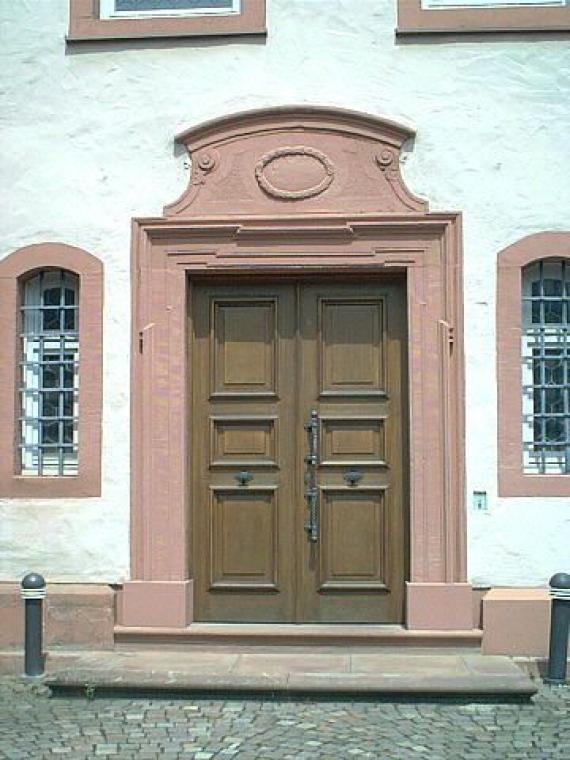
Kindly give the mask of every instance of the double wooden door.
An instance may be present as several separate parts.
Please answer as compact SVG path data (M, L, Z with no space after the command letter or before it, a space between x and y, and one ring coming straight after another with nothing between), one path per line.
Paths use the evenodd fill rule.
M230 622L401 622L406 560L405 419L405 365L406 343L405 292L400 283L372 279L365 282L247 282L232 284L194 281L190 287L192 473L191 478L192 548L196 620Z

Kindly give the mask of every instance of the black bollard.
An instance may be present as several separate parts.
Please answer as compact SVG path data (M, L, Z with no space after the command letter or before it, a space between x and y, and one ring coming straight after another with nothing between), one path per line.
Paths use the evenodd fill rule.
M564 573L556 573L550 580L550 593L552 597L550 643L548 667L545 682L552 684L565 684L566 678L568 647L568 640L570 629L570 574Z
M36 573L30 573L24 577L21 583L21 595L25 602L25 675L30 676L41 676L44 672L44 661L42 647L43 616L42 612L43 600L46 595L46 583L43 577Z

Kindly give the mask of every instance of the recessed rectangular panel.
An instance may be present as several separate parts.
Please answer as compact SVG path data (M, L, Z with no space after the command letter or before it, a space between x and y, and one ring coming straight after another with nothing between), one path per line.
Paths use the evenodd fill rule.
M321 376L321 394L326 395L376 395L383 392L385 387L384 376L383 342L384 324L384 304L382 298L371 300L358 300L348 299L322 300L320 304L321 340L320 350Z
M351 591L361 588L365 590L386 590L385 511L385 491L380 489L331 489L321 490L321 539L320 586L321 590L346 590Z
M237 301L213 301L213 335L214 343L212 351L214 367L214 395L237 395L241 397L252 395L274 395L276 391L276 306L275 300L250 300L241 299Z
M275 489L257 489L245 487L241 489L212 488L210 532L211 552L211 590L277 590L277 495Z
M211 466L217 466L247 464L266 466L277 466L276 419L242 418L217 418L211 419L211 453L210 462Z
M358 463L364 463L380 465L385 464L385 428L383 419L374 418L359 418L343 419L322 417L322 456L321 465L342 465Z

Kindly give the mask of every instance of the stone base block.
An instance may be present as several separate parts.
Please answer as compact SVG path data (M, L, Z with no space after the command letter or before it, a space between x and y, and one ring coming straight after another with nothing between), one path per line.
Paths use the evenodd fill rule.
M543 658L548 656L550 628L550 616L551 602L547 588L494 588L487 593L483 600L483 628L482 651L486 654L523 655Z
M470 630L474 628L473 593L471 585L467 583L421 583L407 582L407 628L413 630Z
M44 604L44 626L46 647L57 646L69 648L112 649L115 612L114 603L115 592L109 586L89 584L48 584L46 600ZM0 649L23 648L24 640L24 603L21 598L19 584L3 583L0 587Z
M133 581L125 583L119 595L118 614L118 621L120 625L131 627L165 627L184 628L192 621L193 611L193 581Z
M0 649L23 648L24 636L24 610L23 603L20 597L20 589L18 584L2 583L0 586Z

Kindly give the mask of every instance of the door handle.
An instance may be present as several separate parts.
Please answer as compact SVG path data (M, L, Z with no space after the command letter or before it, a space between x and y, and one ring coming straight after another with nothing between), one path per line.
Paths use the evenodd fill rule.
M363 476L362 472L356 469L352 468L345 473L343 477L347 482L351 486L357 486L359 482Z
M319 453L319 420L317 410L312 410L309 421L303 426L308 433L309 451L304 459L305 463L305 468L304 481L306 486L305 491L305 498L307 502L308 516L304 526L309 542L313 543L317 543L319 538L318 501L317 472Z
M234 476L240 486L246 486L253 478L253 474L247 471L240 471Z

